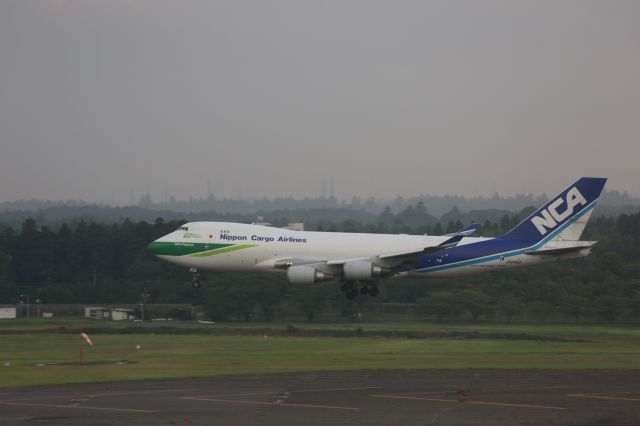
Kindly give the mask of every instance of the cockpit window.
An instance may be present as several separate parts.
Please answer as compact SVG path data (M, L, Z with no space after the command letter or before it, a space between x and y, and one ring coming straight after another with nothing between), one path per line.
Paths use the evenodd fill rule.
M188 231L188 227L186 226L182 226L178 228L178 231Z

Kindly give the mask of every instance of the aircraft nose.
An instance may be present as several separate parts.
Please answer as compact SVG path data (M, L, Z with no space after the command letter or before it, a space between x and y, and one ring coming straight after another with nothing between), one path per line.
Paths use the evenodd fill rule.
M147 248L149 252L155 255L159 255L162 254L163 244L159 242L157 240L149 244Z

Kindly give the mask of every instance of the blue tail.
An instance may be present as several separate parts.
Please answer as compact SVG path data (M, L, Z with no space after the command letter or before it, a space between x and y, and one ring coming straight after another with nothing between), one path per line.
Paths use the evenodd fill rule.
M589 213L595 206L607 180L606 178L595 178L583 177L571 185L541 208L528 217L507 233L500 237L505 239L535 241L552 238L578 221L581 217L585 216L585 224ZM582 224L582 229L579 230L578 237L584 227Z

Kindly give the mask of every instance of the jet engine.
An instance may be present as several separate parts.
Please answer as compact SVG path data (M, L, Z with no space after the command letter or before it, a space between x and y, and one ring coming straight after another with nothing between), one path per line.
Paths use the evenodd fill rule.
M382 278L388 276L390 272L390 269L367 261L351 261L345 263L343 267L344 278L349 281L370 281L376 278Z
M320 271L315 268L306 266L292 266L287 269L287 277L290 283L295 284L311 284L319 282L332 280L334 277L333 275Z

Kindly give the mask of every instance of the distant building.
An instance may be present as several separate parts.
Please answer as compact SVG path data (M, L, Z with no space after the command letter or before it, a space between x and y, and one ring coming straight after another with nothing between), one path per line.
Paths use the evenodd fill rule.
M265 222L263 216L257 216L257 220L252 223L253 225L266 226L271 226L271 223L267 222Z
M15 319L16 317L16 308L15 306L7 305L0 305L0 319Z
M115 308L111 310L111 319L114 321L120 321L131 320L135 319L134 311L133 309L119 308Z
M107 319L110 317L110 313L109 309L102 307L85 307L85 318L102 319Z
M294 231L304 231L304 223L302 222L293 222L291 223L287 223L289 224L285 227L282 228Z
M295 231L304 231L304 223L302 222L293 222L286 224L288 225L281 228L284 229ZM264 220L263 216L257 216L257 220L252 223L253 225L266 226L271 226L273 225L269 222L264 221Z

